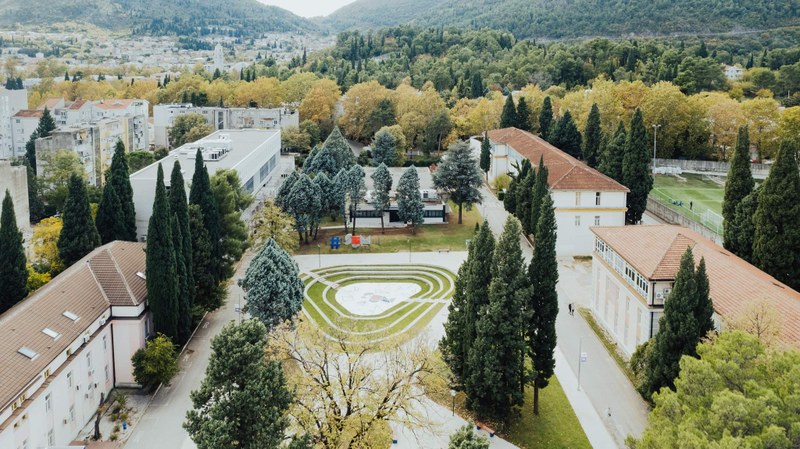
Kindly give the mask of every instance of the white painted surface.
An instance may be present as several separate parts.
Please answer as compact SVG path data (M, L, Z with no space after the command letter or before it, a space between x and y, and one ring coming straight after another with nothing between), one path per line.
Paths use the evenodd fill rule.
M351 313L359 315L377 315L387 310L402 301L406 301L421 290L419 285L411 283L380 282L382 283L357 283L340 287L335 296L337 302Z

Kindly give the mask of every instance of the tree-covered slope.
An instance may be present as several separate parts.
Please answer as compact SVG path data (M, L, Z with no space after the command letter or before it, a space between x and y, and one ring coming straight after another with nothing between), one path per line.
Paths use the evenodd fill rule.
M773 28L800 24L800 0L521 0L357 0L323 19L323 23L339 30L355 28L375 28L388 25L407 24L504 29L512 32L519 38L547 37L552 38L594 36L618 36L628 34L658 34L724 32L741 30Z
M150 31L162 34L192 34L194 29L228 27L243 34L250 34L268 31L287 31L311 29L315 26L306 20L278 7L264 5L255 0L58 0L48 0L39 4L25 0L0 0L0 27L16 24L44 26L64 22L85 22L101 27L115 30L132 29L146 32Z

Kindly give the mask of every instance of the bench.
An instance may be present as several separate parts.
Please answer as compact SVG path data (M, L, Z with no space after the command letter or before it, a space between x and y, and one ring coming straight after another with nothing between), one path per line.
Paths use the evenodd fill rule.
M448 248L440 248L438 251L438 253L449 253L450 251L450 249Z
M476 425L476 430L483 430L489 434L490 438L495 436L495 431L484 424L480 422L476 422L475 427Z

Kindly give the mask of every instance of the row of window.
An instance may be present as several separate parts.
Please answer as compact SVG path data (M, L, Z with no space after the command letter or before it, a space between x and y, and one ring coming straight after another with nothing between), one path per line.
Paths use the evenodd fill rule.
M632 267L608 245L599 238L596 241L596 250L603 258L607 262L632 286L641 294L643 298L649 298L649 293L650 285L649 281Z
M576 191L575 194L575 205L578 206L581 204L581 191ZM601 203L601 192L595 192L595 205L600 207Z
M575 216L575 220L574 222L576 227L580 227L581 225L581 218L580 214ZM600 226L601 222L600 220L600 216L594 216L594 226Z

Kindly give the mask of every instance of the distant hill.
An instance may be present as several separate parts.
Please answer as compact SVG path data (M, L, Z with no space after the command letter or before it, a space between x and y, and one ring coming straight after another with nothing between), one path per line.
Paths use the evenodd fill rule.
M294 31L315 29L314 24L283 9L262 4L255 0L44 0L40 1L22 0L0 0L0 26L8 26L16 24L41 26L65 22L86 22L102 28L117 30L128 29L161 34L176 34L187 35L201 33L202 29L229 27L238 32L234 34L250 35L268 31Z
M534 0L356 0L319 21L336 30L375 28L405 24L428 26L447 26L504 29L512 32L519 38L560 38L598 36L689 34L714 33L758 29L767 29L800 24L800 0Z

